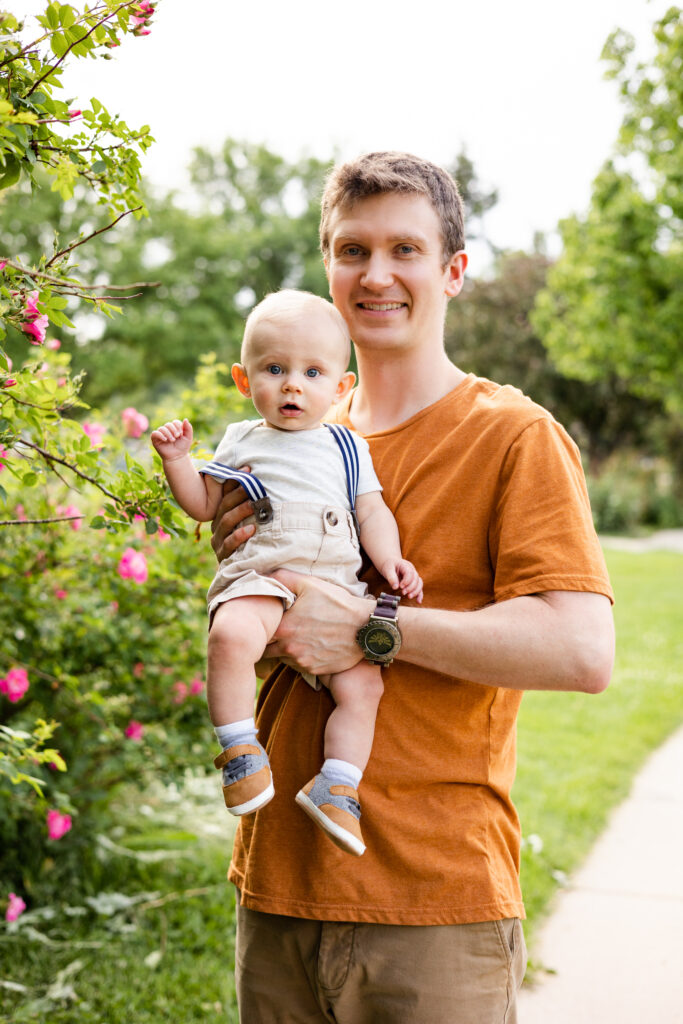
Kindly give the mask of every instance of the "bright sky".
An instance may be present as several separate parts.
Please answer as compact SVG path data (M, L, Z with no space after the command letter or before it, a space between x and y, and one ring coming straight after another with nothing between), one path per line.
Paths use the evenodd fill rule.
M500 247L530 247L535 230L552 231L560 218L587 206L591 181L612 147L622 115L615 82L605 81L599 56L606 38L616 26L630 31L638 40L638 52L645 58L653 51L651 26L669 5L668 0L466 0L336 0L257 0L253 2L162 0L149 37L127 37L112 61L74 61L65 75L66 92L81 104L94 95L134 127L149 123L157 142L144 159L146 176L162 186L181 186L192 146L217 147L227 135L265 143L282 155L351 156L374 148L406 149L439 163L451 163L463 144L485 186L499 188L500 202L487 218L487 233ZM15 15L42 9L39 0L5 0Z

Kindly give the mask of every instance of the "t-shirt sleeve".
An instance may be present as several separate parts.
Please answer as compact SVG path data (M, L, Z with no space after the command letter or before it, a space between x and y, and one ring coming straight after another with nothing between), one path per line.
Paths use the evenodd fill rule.
M375 472L371 457L368 442L364 439L354 432L353 437L355 441L359 459L359 473L358 494L363 494L375 491L382 491L382 487Z
M613 598L603 554L594 528L583 471L577 446L559 424L548 416L534 421L523 430L511 445L502 466L489 532L489 549L494 570L494 590L496 602L517 596L554 590L594 592Z
M210 475L219 475L212 473L212 467L217 465L237 468L238 450L238 443L242 436L244 423L239 422L229 424L211 460L200 460L195 463L197 468L200 473L204 472Z

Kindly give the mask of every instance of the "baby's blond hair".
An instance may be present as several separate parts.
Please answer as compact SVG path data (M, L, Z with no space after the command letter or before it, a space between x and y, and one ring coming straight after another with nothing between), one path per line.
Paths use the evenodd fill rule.
M317 311L328 315L333 324L337 326L340 332L340 341L343 346L344 368L348 365L350 354L350 337L346 322L333 304L310 292L291 289L284 289L277 292L270 293L252 309L246 321L241 350L241 363L245 362L252 337L260 324L269 323L279 326L289 326L299 317L310 311Z

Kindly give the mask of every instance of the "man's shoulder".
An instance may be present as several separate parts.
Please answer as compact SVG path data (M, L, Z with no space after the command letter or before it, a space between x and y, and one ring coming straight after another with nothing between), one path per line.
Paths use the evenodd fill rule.
M512 384L499 384L486 378L472 375L466 379L461 397L462 401L453 403L452 412L465 420L471 419L478 429L488 426L518 433L535 422L542 421L556 423L551 413Z

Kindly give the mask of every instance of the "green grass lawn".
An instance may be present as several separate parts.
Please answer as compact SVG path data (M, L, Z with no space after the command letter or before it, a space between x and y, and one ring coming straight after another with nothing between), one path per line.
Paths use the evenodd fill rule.
M120 848L104 850L95 870L95 890L120 894L118 909L114 898L67 909L56 899L49 920L38 911L25 915L19 932L0 931L0 1022L38 1021L42 1024L187 1024L237 1021L232 983L234 898L224 879L232 840L228 821L213 796L202 795L201 787L189 795L150 793L119 808L119 828L110 837ZM683 643L681 639L683 556L665 553L638 554L607 552L617 599L618 658L611 688L601 695L526 693L519 721L519 768L514 793L527 842L523 853L522 880L529 917L526 931L531 937L562 880L578 866L603 828L611 809L627 794L634 775L645 759L683 720ZM121 848L136 852L138 860L121 854Z
M683 556L665 552L641 554L607 551L607 558L616 600L617 657L612 681L606 692L598 696L531 692L524 695L518 726L518 772L513 792L525 838L539 836L543 849L533 852L538 845L533 839L524 846L522 861L522 884L528 916L527 934L532 940L535 927L546 912L559 882L579 865L606 824L610 811L627 795L634 776L646 758L683 720Z

